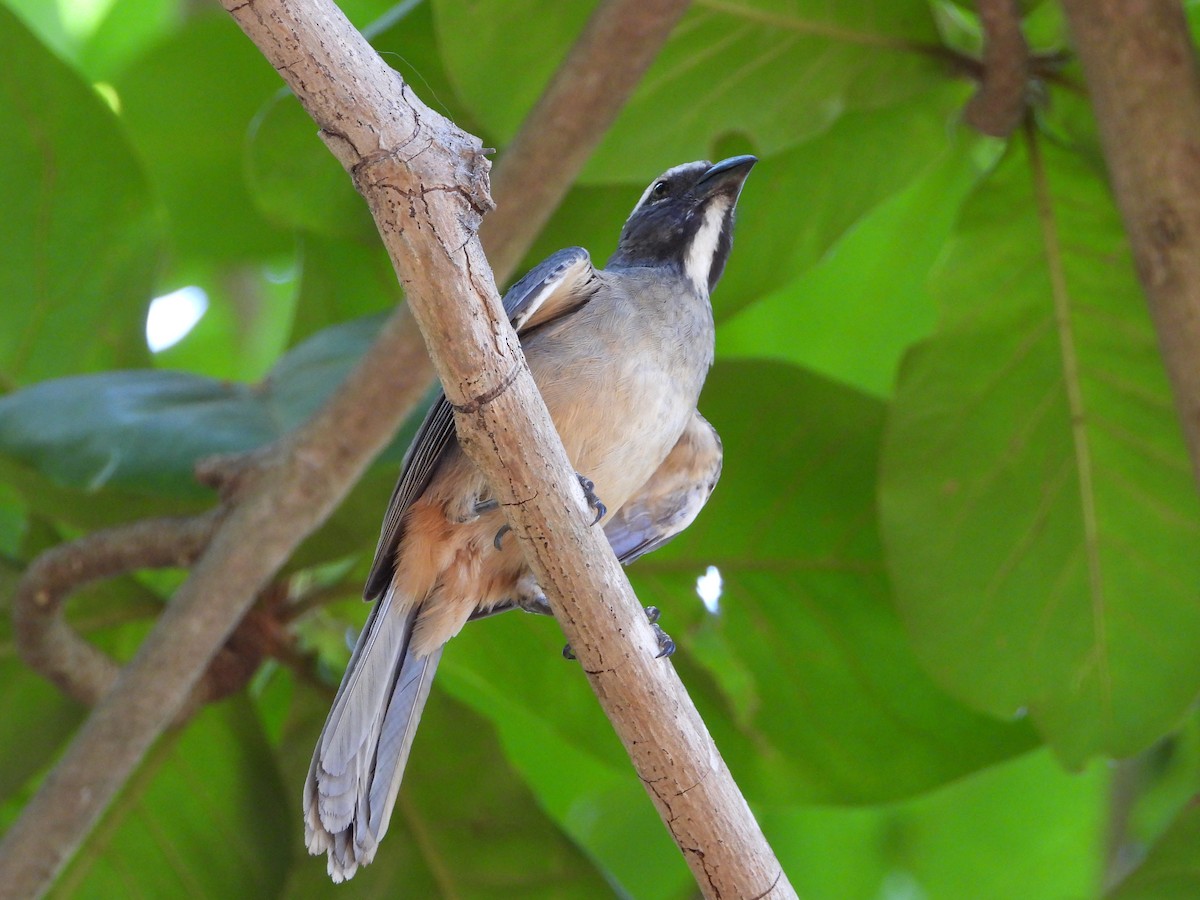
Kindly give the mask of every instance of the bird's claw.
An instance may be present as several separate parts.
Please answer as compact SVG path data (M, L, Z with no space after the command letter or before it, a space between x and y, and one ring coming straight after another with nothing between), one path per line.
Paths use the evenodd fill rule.
M577 472L576 474L589 507L596 511L596 515L591 524L593 526L602 520L607 512L607 507L596 494L594 482ZM493 540L493 544L497 552L501 550L504 535L511 530L511 526L506 523L497 532ZM476 512L493 509L499 505L496 501L489 501L485 504L478 504L475 508Z
M662 612L656 606L647 606L645 610L646 617L654 632L659 648L659 652L655 654L655 658L663 658L672 656L676 650L676 646L673 640L658 624ZM569 643L564 646L562 653L563 657L568 660L573 660L577 658Z
M595 486L593 481L581 474L576 473L576 475L589 507L596 510L596 515L591 524L594 526L606 515L607 511L606 505L601 501L595 492Z
M505 534L511 530L511 525L506 523L497 531L493 541L494 548L499 552L502 548L502 540Z

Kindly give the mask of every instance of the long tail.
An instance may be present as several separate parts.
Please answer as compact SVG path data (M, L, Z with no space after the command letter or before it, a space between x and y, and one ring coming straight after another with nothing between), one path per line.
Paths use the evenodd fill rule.
M328 853L328 872L335 883L352 877L359 866L371 862L386 831L419 720L441 655L441 649L419 658L409 652L409 642L417 608L406 614L393 612L394 588L377 601L357 642L316 749L304 788L306 841L310 854Z

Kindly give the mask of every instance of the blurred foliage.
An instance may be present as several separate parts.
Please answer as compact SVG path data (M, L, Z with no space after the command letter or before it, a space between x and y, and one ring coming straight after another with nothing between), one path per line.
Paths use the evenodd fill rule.
M1078 67L1043 88L1030 126L1006 142L980 138L957 123L971 87L947 60L981 45L973 5L945 0L697 0L526 261L578 243L603 260L646 180L679 161L753 151L762 158L743 195L737 247L715 300L719 353L701 405L726 442L726 473L709 507L684 537L630 569L641 598L661 606L680 649L674 660L798 890L808 898L1199 897L1200 725L1191 711L1200 683L1200 512L1153 335L1106 182ZM362 203L279 78L220 10L180 0L0 0L0 172L6 225L0 258L0 598L42 548L92 529L150 513L189 513L213 501L191 476L197 458L266 445L305 420L355 362L400 294ZM512 614L473 625L449 646L390 832L377 859L342 894L679 898L695 889L578 669L559 659L562 637L552 620ZM265 665L247 689L163 738L54 888L53 896L324 896L334 889L302 845L298 790L362 607L355 597L413 419L327 524L305 542L285 573L293 596L312 608L294 622L295 654ZM353 0L343 8L425 100L503 151L591 9L547 0ZM7 616L0 620L0 719L21 726L0 730L0 828L13 821L84 714L19 662ZM71 605L71 621L116 655L128 658L179 576L127 577L85 591ZM207 293L208 312L178 345L151 355L143 331L150 299L189 284ZM1066 47L1057 4L1022 2L1030 41L1046 52ZM724 579L717 613L696 600L695 580L712 565Z

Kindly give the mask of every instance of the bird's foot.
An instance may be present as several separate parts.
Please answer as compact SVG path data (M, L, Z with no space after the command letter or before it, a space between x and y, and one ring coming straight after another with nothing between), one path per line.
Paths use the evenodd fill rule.
M499 552L502 548L502 540L505 534L511 530L511 526L506 523L496 532L493 542L494 547Z
M656 606L647 606L645 610L646 617L654 632L659 648L659 652L655 654L655 658L669 657L675 653L676 646L673 640L658 624L662 612ZM576 657L569 643L563 647L562 655L566 659L573 661Z
M516 601L517 606L525 612L540 615L553 616L553 612L547 598L543 593L533 595L519 596Z
M578 479L589 507L596 511L596 515L591 524L595 525L606 515L607 511L606 505L602 502L595 492L595 487L594 482L580 473L575 473Z
M597 512L591 524L596 525L607 514L607 507L595 493L593 481L580 474L576 473L578 479L589 507ZM502 549L503 538L512 528L506 522L497 532L493 540L493 545L498 552ZM499 504L495 499L478 504L474 507L476 514L497 508Z

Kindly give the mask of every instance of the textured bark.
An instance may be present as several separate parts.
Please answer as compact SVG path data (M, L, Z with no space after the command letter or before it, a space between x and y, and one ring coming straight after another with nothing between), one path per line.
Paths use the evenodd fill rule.
M1195 52L1183 11L1177 0L1062 0L1071 32L1082 63L1097 119L1113 190L1131 243L1139 277L1150 308L1196 479L1200 484L1200 89Z
M17 821L8 830L0 847L0 897L27 898L43 895L159 735L172 722L218 649L223 646L259 593L305 537L331 513L374 456L390 441L404 410L418 403L426 388L424 377L411 378L427 355L403 310L388 323L358 368L310 422L292 434L239 490L240 496L133 660L124 668Z
M549 535L538 566L593 573L587 562L554 563L561 543L582 545L595 567L593 585L612 585L614 607L592 601L600 615L638 638L637 650L613 644L607 628L576 604L565 603L567 631L607 704L621 706L643 724L623 735L642 776L709 896L789 896L790 889L669 664L651 662L652 639L623 574L597 531L578 527L584 514L575 478L563 479L565 459L498 306L490 272L472 235L489 200L477 143L419 103L329 3L225 2L321 124L323 137L368 197L385 236L434 348L459 340L493 364L478 370L454 360L441 366L450 397L472 411L459 427L475 435L474 452L495 453L501 445L530 451L501 477L519 519L533 517ZM312 421L240 471L220 527L153 633L113 686L0 846L0 896L35 897L46 890L155 740L182 707L197 679L261 590L303 538L324 520L423 392L430 366L402 310L388 325L354 373ZM504 259L505 278L532 238L531 232L494 233L488 246ZM543 222L563 188L526 199L518 193L504 205ZM573 130L579 143L600 137L581 125L591 111L579 104L573 116L553 115L544 127ZM551 451L526 436L517 412L531 396L536 399L539 431L554 441ZM566 185L570 177L555 174L558 166L577 169L587 152L572 147L557 159L542 159L546 181ZM658 27L625 46L634 59L655 51L667 32ZM432 290L443 279L474 299L474 304L448 303ZM516 167L540 145L519 140L501 164ZM665 732L678 731L684 733L675 763L665 757ZM615 0L605 5L634 16L637 4ZM659 706L644 707L645 691L660 692ZM555 81L572 78L573 65L565 65ZM554 489L536 482L555 471ZM557 514L543 518L544 506L557 503ZM451 310L445 322L438 317L439 302ZM645 681L630 686L618 670ZM577 67L591 64L585 54L573 56Z
M258 0L230 9L244 29L287 80L366 199L428 345L448 399L455 407L459 441L487 476L600 701L631 756L638 773L706 895L714 897L790 896L790 886L670 662L655 659L656 641L624 573L593 519L504 313L476 232L482 214L489 206L486 160L478 142L426 107L374 53L331 5L319 1ZM348 84L332 80L337 72Z

